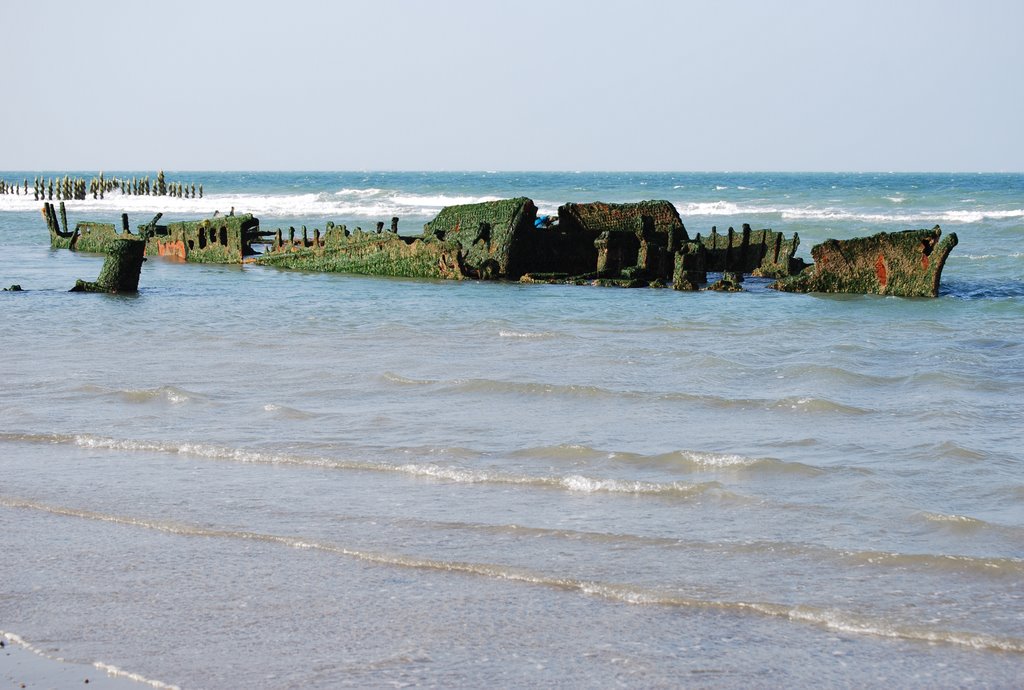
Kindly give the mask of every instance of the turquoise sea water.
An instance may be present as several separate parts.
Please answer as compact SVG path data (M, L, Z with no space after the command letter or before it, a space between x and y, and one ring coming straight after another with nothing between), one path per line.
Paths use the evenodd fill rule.
M415 234L445 204L524 195L548 213L566 201L666 199L675 204L691 234L743 223L801 235L801 257L824 239L938 225L958 236L936 299L782 294L753 278L740 294L387 279L147 260L137 297L68 294L76 278L95 279L103 257L51 249L33 196L0 196L0 285L21 284L25 292L0 294L0 627L55 657L110 665L180 688L433 685L1019 687L1024 668L1024 175L645 173L171 173L167 177L204 183L203 200L108 196L68 204L69 220L177 219L230 210L256 213L265 228L341 223L368 228L397 214L402 234ZM11 183L40 172L0 172Z

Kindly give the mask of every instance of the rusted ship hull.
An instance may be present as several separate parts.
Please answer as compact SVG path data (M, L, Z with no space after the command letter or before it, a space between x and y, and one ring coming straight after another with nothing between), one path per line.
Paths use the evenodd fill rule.
M691 239L675 207L665 200L615 204L598 202L560 206L556 222L539 217L533 200L522 197L489 202L445 207L416 237L398 235L396 217L387 231L381 221L373 232L327 223L325 231L301 232L263 232L253 215L233 215L158 225L159 215L131 236L125 215L120 235L112 224L82 222L69 234L63 204L60 225L52 203L42 209L51 233L51 246L102 252L115 238L136 237L146 240L146 254L196 262L229 263L249 262L288 269L421 278L505 280L539 283L591 284L628 287L671 286L678 290L696 290L707 286L709 272L722 275L709 289L740 290L744 275L779 278L772 288L797 292L847 292L909 296L937 296L942 267L957 238L952 233L940 241L941 229L889 233L843 241L831 240L812 248L813 267L794 256L800 240L769 229L755 230L745 223L740 230L712 231Z

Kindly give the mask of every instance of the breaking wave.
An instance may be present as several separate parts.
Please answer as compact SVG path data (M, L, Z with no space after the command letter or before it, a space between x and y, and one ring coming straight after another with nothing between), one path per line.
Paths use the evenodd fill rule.
M972 530L983 529L990 524L982 520L962 515L952 514L945 514L926 512L919 513L921 519L928 522L941 524L960 529Z
M0 439L8 441L72 445L83 448L179 455L246 464L283 465L355 471L398 473L422 478L468 484L514 485L584 493L627 494L689 498L707 494L723 498L740 498L715 481L703 482L670 481L664 482L594 477L576 473L569 475L541 475L507 472L487 468L475 469L429 462L394 463L370 460L342 459L322 456L240 449L202 443L147 441L104 437L85 434L70 435L54 434L20 434L0 433Z
M262 408L264 411L280 418L289 420L310 419L316 418L318 415L283 405L272 403L267 403Z
M746 216L774 215L784 220L853 221L876 223L930 224L942 223L963 224L977 223L986 220L1003 220L1024 218L1024 208L1006 210L992 209L937 210L931 213L919 210L900 213L888 213L832 207L792 207L745 205L723 200L706 202L688 202L675 204L685 222L687 216Z
M194 401L200 401L204 399L203 395L175 386L164 386L148 389L110 389L92 386L94 392L115 397L127 403L140 403L163 402L175 405L179 405Z
M528 339L532 339L549 338L554 336L554 334L550 332L537 332L515 331L503 329L499 331L499 336L503 338Z
M826 473L825 469L797 462L785 461L773 458L757 458L734 454L680 450L651 457L645 461L673 464L697 470L733 470L803 474L812 476Z
M394 216L416 223L431 219L445 206L493 201L504 197L494 194L468 194L433 192L416 193L402 190L371 187L363 189L353 188L305 193L269 193L207 194L201 199L120 195L116 191L102 199L66 200L68 212L78 220L84 215L109 215L122 212L144 215L161 212L168 216L208 216L217 211L227 214L233 207L236 213L251 213L273 224L272 218L320 217L326 219L361 219L386 221ZM776 216L782 220L837 221L926 225L938 223L968 224L991 220L1024 219L1024 208L1006 209L980 208L922 210L908 209L899 211L838 206L793 206L768 203L746 203L719 199L703 201L679 200L672 201L684 220L689 216ZM0 211L38 211L42 204L31 196L0 195ZM554 214L563 200L534 200L541 214ZM905 199L886 196L886 201L901 208ZM719 185L716 191L725 191L725 187Z
M362 219L386 221L394 216L420 222L433 218L445 206L499 200L501 196L431 193L420 194L379 188L356 189L345 188L334 192L319 192L295 194L266 194L250 193L228 194L207 194L200 199L122 195L116 192L109 194L103 199L69 200L65 202L71 220L80 220L87 215L103 216L124 212L143 215L161 212L169 217L194 215L207 216L217 212L227 215L233 207L236 214L251 213L261 219L286 218L312 216L327 219ZM38 211L44 202L30 196L0 195L0 211ZM559 203L536 202L542 213L554 213Z

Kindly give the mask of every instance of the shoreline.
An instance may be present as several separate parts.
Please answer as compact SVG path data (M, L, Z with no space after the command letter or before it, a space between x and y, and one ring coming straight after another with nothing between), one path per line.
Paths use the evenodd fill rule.
M0 675L5 687L22 688L59 688L86 687L98 690L130 690L145 687L179 690L175 686L152 680L101 662L87 663L72 662L49 656L15 634L0 631Z

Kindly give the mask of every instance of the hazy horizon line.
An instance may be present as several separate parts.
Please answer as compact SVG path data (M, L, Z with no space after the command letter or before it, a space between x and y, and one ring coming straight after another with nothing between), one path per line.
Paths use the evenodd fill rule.
M697 170L675 169L527 169L440 168L436 169L404 168L352 168L348 169L318 168L231 168L113 167L105 168L95 167L91 168L15 168L0 170L0 175L7 173L33 173L123 172L164 171L198 173L367 173L472 173L495 174L526 173L575 174L817 174L885 175L894 174L944 175L949 174L1024 174L1024 170L972 170L968 169L932 170L904 170L804 169L800 170L774 169L753 169L745 170L713 169Z

